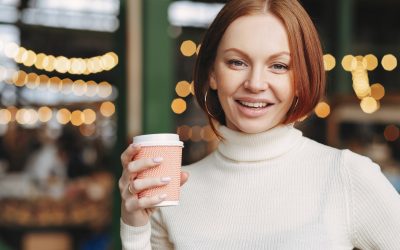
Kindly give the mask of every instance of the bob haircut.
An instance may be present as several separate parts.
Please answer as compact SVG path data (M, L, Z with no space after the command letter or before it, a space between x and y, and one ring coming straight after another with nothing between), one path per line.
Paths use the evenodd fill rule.
M226 30L231 23L240 17L248 15L255 15L271 13L280 19L283 23L287 31L291 56L291 67L296 95L289 110L282 124L287 124L295 122L308 115L318 103L324 94L325 90L325 72L323 62L323 55L318 33L312 21L307 13L297 0L229 0L214 20L204 35L194 69L194 89L196 98L199 105L207 115L211 126L216 135L221 139L222 138L218 132L213 122L214 119L221 124L226 125L225 115L218 99L217 92L211 89L209 85L210 76L216 56L219 44Z

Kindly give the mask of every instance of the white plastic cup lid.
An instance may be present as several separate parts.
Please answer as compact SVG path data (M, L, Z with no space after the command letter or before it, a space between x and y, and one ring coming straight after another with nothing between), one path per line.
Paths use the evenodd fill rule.
M162 133L158 134L153 134L141 135L133 137L133 144L138 144L142 146L178 146L183 147L183 142L179 140L179 136L178 134L166 133Z

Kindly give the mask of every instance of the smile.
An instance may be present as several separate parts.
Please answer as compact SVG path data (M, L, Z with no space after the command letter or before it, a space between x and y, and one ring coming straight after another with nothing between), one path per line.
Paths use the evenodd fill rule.
M243 106L253 108L263 108L269 105L268 103L264 102L252 102L238 101L240 100L236 101Z

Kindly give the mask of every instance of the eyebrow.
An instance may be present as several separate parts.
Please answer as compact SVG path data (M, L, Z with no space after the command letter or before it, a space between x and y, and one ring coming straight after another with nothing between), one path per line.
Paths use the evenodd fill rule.
M284 55L289 56L289 60L291 58L291 54L289 52L285 51L280 51L282 52L278 52L273 54L269 56L269 59L273 58L277 58ZM232 51L239 53L247 57L250 57L247 54L239 49L235 48L229 48L223 51L224 53Z

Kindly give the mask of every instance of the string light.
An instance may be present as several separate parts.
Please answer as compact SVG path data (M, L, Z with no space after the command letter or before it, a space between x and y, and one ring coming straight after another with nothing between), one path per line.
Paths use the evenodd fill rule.
M381 63L383 67L385 70L390 71L394 70L397 66L397 60L395 56L391 54L390 54L383 56Z
M28 67L32 67L33 66L40 70L45 70L48 72L56 71L60 73L81 74L92 74L111 70L117 65L119 60L117 55L113 52L109 52L103 55L89 58L69 58L62 56L55 56L42 53L37 53L20 46L13 42L7 42L0 40L4 46L4 54L9 58L13 59L17 63L22 64ZM192 45L189 44L189 50ZM194 51L196 51L196 44L195 47Z
M327 54L323 56L324 67L326 71L328 71L332 70L335 66L336 65L336 61L334 57L331 54Z
M181 98L177 98L173 100L171 104L171 107L174 113L179 114L181 114L186 110L187 106L185 100L184 100Z
M330 113L330 105L325 102L319 102L315 108L315 112L317 116L317 117L322 118L326 118Z
M190 93L191 95L191 84L189 82L185 81L181 81L177 83L175 90L178 96L183 97L187 97Z
M100 107L100 111L103 116L108 117L112 116L115 112L115 105L111 102L103 102Z
M44 91L48 90L55 93L59 92L67 95L72 93L77 96L82 96L84 95L90 97L97 95L102 98L108 98L112 93L112 85L105 81L101 82L98 84L91 80L87 82L80 80L73 81L68 78L61 79L58 77L53 77L49 78L46 74L38 75L35 73L31 73L27 74L25 71L21 70L16 71L12 69L7 69L1 66L0 67L0 80L5 80L9 84L13 84L18 87L23 87L25 86L30 89L38 89Z
M371 97L366 97L362 99L360 104L361 108L365 113L369 114L373 113L378 110L379 106L378 102L373 98Z
M190 57L195 54L197 50L197 46L196 45L193 41L189 40L185 40L181 45L180 50L183 55L187 57Z
M376 83L372 85L371 86L371 95L375 100L379 100L383 98L385 94L385 89L381 84L377 83Z

